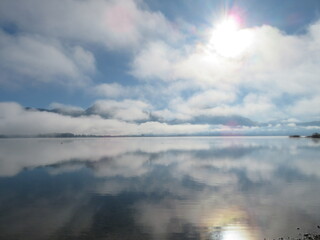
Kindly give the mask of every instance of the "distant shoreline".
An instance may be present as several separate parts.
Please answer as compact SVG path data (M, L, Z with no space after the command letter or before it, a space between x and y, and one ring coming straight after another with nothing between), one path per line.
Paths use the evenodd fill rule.
M130 137L134 138L145 137L278 137L301 138L320 138L320 134L318 133L312 133L314 134L308 136L294 135L252 135L247 135L231 134L233 133L227 134L214 134L216 135L208 134L172 134L154 135L150 134L132 135L89 135L83 134L63 133L49 133L49 134L27 135L10 135L0 134L0 139L23 138L121 138Z
M307 136L295 135L291 135L288 137L293 138L316 138L316 139L320 138L320 134L318 133L312 133L314 134Z
M231 135L233 134L207 135L204 134L200 135L185 135L181 134L169 135L79 135L73 134L75 135L53 134L41 134L39 135L0 135L0 139L15 139L13 138L20 139L42 138L64 138L68 139L75 138L142 138L146 137L148 138L181 137L210 137L217 138L221 137L221 138L252 137L282 137L287 139L288 135ZM307 138L307 136L300 136L298 137L294 137L297 138ZM293 136L289 136L290 138Z

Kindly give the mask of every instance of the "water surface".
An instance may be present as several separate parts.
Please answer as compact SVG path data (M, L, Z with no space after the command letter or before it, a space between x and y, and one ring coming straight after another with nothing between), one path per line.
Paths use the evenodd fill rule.
M201 239L224 240L249 240L295 236L302 232L316 232L320 221L320 143L307 139L292 139L280 137L192 137L172 138L124 138L48 139L0 139L0 239L12 240L17 239L29 240L82 239Z

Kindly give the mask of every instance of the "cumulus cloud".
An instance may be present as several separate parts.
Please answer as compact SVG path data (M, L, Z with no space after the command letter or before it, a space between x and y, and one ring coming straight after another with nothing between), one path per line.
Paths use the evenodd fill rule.
M23 1L19 0L9 1L5 0L0 2L0 25L5 26L12 26L14 34L10 30L0 33L0 45L1 49L0 56L0 70L3 77L0 81L13 84L20 84L24 80L34 81L43 83L52 82L66 83L72 86L85 86L96 72L95 59L93 53L85 48L100 47L105 50L123 50L130 51L142 47L144 43L154 39L162 39L169 42L174 42L181 38L181 34L172 25L161 12L152 12L142 1L128 0L98 0L88 1L66 0L58 2L35 0ZM104 85L104 93L108 91ZM113 92L111 98L117 94ZM118 87L113 86L113 90Z
M222 103L231 103L235 100L235 96L233 92L229 93L215 90L208 90L200 93L195 94L195 95L188 99L188 105L195 108L199 108L201 109L206 108L210 108L210 107L219 105Z
M179 56L173 48L172 50L169 46L162 42L151 42L144 48L141 51L134 59L132 63L132 69L131 74L132 74L139 79L150 80L175 80L175 76L172 71L172 63L176 62Z
M155 112L156 115L161 115L168 119L174 119L189 120L196 117L201 116L225 116L235 114L235 112L229 112L217 111L217 108L221 109L236 100L236 95L232 92L225 92L214 89L210 89L208 90L203 90L196 93L186 100L181 98L176 98L172 100L169 105L169 109Z
M57 2L53 2L49 0L17 0L13 1L9 0L1 1L0 20L17 25L20 30L51 37L66 40L74 40L89 43L95 43L113 49L125 48L137 46L146 38L161 37L173 40L179 38L179 34L160 12L153 12L149 10L138 1L130 0L122 0L118 1L112 0L107 1L103 0L84 1L70 0L65 0Z
M233 91L229 92L213 89L209 90L205 90L199 91L187 99L180 98L176 98L170 101L168 109L155 111L154 114L168 120L172 119L181 120L190 120L202 117L203 119L223 117L229 118L232 122L232 116L246 117L256 121L265 122L281 118L287 117L286 113L280 112L267 96L255 94L248 94L241 100Z
M122 101L108 100L100 100L94 103L94 105L88 109L88 113L92 114L96 114L108 118L112 118L129 121L141 120L145 120L149 119L148 111L150 110L151 106L143 101L126 99Z
M3 82L17 81L23 83L27 81L48 82L57 81L55 82L69 84L75 86L79 86L89 81L91 72L92 74L95 70L95 60L93 54L79 46L71 47L64 47L59 42L38 36L30 35L20 35L12 36L0 30L0 43L1 47L0 56L0 69L3 76L0 81Z
M150 10L147 5L138 0L97 0L89 1L63 0L58 3L47 0L43 1L37 0L5 0L0 2L0 23L13 27L0 33L0 71L3 77L0 81L13 84L30 81L45 83L54 82L87 87L86 91L97 97L107 98L96 102L85 114L99 115L105 118L134 122L153 120L164 123L193 120L199 116L210 117L242 116L257 121L264 122L294 118L305 121L316 120L320 113L313 110L319 100L317 96L320 89L318 82L319 70L319 55L320 23L316 22L307 28L305 34L289 35L274 27L266 25L245 29L254 39L249 48L237 57L226 57L218 53L212 46L212 42L214 26L209 26L196 36L197 40L190 41L176 29L172 27L172 23L160 12ZM126 60L130 69L123 69L139 80L126 86L126 79L121 82L97 83L95 78L98 71L94 54L97 49L105 51L116 50L130 51Z
M115 98L124 96L128 96L130 91L129 90L129 89L115 82L113 83L105 83L94 86L91 91L92 91L93 94L107 98Z
M135 56L132 66L132 74L140 79L161 80L173 85L177 81L183 81L189 89L200 88L199 95L203 100L202 105L207 104L205 96L210 96L206 89L211 88L221 92L221 102L225 99L224 93L228 92L234 101L227 102L209 110L214 114L242 114L247 117L252 117L256 120L268 120L295 117L303 119L309 112L298 111L299 105L306 105L303 109L313 109L313 103L317 101L316 96L319 89L318 79L319 71L318 62L319 58L318 53L320 36L318 31L320 24L319 21L310 26L304 35L288 35L271 26L264 26L248 29L254 37L254 41L247 51L237 58L222 57L210 48L210 40L204 39L196 45L187 45L176 50L168 44L156 42L148 46ZM195 96L190 95L181 100L185 106L177 109L191 108L195 100ZM151 59L155 59L157 63L150 67ZM179 112L174 111L177 115L184 114L183 110ZM303 97L311 100L299 101Z
M63 104L55 102L49 105L49 108L53 110L53 111L57 111L59 113L69 115L79 115L84 114L84 109L80 107L76 106Z
M113 83L107 84L109 83L103 83L105 84L101 84L94 87L93 90L96 94L104 97L111 98L118 97L124 95L126 92L125 88L119 84L117 83Z
M309 96L311 97L306 97L302 99L297 101L294 103L289 107L289 111L299 116L306 116L317 119L319 117L320 113L319 106L318 108L320 101L320 97L318 96Z

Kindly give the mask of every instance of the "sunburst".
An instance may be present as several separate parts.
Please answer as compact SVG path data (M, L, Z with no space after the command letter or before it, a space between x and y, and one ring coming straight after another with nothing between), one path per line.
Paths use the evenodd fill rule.
M237 58L242 56L249 48L253 42L253 32L249 29L241 29L239 21L236 17L232 16L228 16L216 24L211 34L208 46L209 46L210 50L214 51L218 54L224 57L229 58Z

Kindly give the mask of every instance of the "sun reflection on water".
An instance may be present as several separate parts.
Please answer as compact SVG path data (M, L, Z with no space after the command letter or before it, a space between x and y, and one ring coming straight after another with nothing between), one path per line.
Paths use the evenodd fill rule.
M224 231L223 234L223 240L247 240L252 239L248 230L242 226L243 227L235 226L227 226Z
M255 235L249 227L241 224L236 224L232 225L229 225L221 227L215 227L211 229L210 234L210 238L208 239L215 240L255 240L254 235Z
M246 212L236 207L232 207L227 209L219 210L211 217L207 219L207 230L209 235L209 239L214 240L255 240L258 234L255 227L250 224L251 220Z

